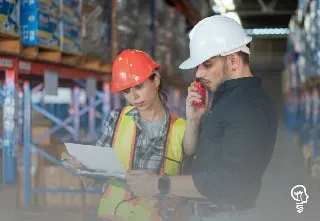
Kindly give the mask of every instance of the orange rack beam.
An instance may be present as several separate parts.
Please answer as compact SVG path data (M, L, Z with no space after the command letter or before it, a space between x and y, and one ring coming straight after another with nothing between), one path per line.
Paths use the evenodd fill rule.
M84 79L89 77L94 78L98 80L105 80L110 77L110 72L106 72L92 71L82 69L74 67L68 67L61 64L53 64L42 62L22 59L15 57L4 56L0 56L0 69L4 70L9 69L16 69L18 74L35 75L44 75L45 71L49 71L56 72L60 78L77 79Z

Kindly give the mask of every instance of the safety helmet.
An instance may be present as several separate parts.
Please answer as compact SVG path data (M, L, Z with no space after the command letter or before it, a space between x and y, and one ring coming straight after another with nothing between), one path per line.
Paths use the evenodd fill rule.
M242 51L248 54L250 54L249 48L246 46L252 39L251 37L246 35L245 31L239 23L231 18L225 16L217 15L215 16L207 17L196 24L190 32L189 35L190 41L189 43L190 57L179 66L180 69L190 69L196 67L212 57L217 56L224 56L229 55L236 52Z
M115 60L112 67L112 72L111 91L112 93L117 92L133 87L142 83L146 80L157 70L161 69L160 65L156 64L150 56L144 52L138 50L128 49L120 53Z

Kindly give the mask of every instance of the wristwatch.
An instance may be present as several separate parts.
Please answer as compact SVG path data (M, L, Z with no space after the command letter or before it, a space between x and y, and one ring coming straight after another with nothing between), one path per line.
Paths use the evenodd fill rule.
M159 195L161 196L168 195L170 191L170 180L168 176L164 175L165 176L161 176L158 180L158 187Z

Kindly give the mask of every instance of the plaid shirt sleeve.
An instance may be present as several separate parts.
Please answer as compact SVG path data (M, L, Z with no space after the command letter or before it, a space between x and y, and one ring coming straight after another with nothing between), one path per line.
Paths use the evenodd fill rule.
M112 110L108 116L102 128L102 133L100 137L96 143L96 146L106 147L110 147L112 144L112 140L111 140L116 126L117 120L119 116L120 112L120 109L116 110Z

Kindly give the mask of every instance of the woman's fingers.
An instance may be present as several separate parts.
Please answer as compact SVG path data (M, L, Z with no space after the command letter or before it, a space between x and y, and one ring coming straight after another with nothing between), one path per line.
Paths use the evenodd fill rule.
M77 161L75 157L71 156L68 154L64 152L61 155L61 159L62 163L65 167L77 169L82 167L84 166L80 163L82 162Z

